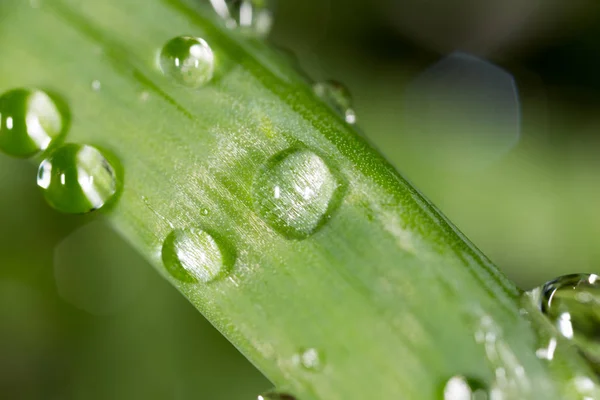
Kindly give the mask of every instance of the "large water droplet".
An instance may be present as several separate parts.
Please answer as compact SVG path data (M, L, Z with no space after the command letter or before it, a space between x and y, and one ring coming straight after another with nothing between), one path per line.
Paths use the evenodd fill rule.
M353 102L352 97L347 87L337 81L329 80L330 81L319 82L313 85L313 89L316 95L326 102L342 115L347 123L352 124L356 124L356 114L353 108Z
M68 144L59 148L41 163L39 167L37 180L38 186L42 189L47 202L58 211L79 214L99 209L114 197L117 191L117 180L114 168L99 149L90 146L75 144Z
M573 340L583 354L594 363L600 364L600 306L600 276L593 274L575 274L561 277L545 284L542 289L541 308L547 317L554 323L558 330L565 338Z
M237 28L245 34L250 36L263 37L267 36L271 30L273 22L273 18L274 0L210 0L216 12L225 20L228 27L233 28Z
M171 275L182 282L193 283L201 282L208 283L226 275L232 267L235 261L235 253L231 247L226 244L224 240L215 238L214 236L199 228L175 229L166 239L162 248L162 258L165 266Z
M4 93L0 98L0 150L12 156L19 157L29 157L47 149L51 144L61 137L64 132L67 118L58 105L47 93L39 90L17 89Z
M269 392L258 396L258 400L296 400L296 398L295 397L288 394L282 393L273 392Z
M181 84L189 87L196 88L203 86L213 78L215 65L215 60L213 52L207 42L203 39L190 36L179 36L168 41L162 49L159 58L160 67L164 74L172 78Z
M481 382L475 379L471 379L463 376L454 376L445 383L443 400L487 400L489 399L487 387Z
M273 228L289 238L300 239L308 237L320 228L334 212L343 197L343 185L323 160L319 156L308 150L293 149L282 152L272 157L258 173L253 186L254 203L257 213Z

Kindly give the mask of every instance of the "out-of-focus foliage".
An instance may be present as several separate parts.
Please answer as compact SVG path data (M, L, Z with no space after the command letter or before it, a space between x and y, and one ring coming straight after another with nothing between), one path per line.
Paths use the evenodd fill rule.
M600 41L598 5L591 1L574 1L557 11L558 0L534 9L529 2L485 1L475 10L467 6L474 2L438 1L419 8L416 1L370 0L281 0L272 41L295 51L303 68L315 79L335 78L347 83L355 98L359 125L388 158L432 200L517 283L527 288L562 274L598 270L600 251L596 243L600 227L600 189L599 93ZM190 398L249 399L270 386L185 300L150 268L136 268L138 279L118 284L137 288L136 297L108 316L89 315L61 297L55 281L54 248L91 217L69 217L56 214L45 205L35 186L35 166L0 156L0 353L0 397L24 399L186 399ZM469 50L498 64L515 76L522 108L520 140L512 150L485 166L471 163L474 146L456 127L469 126L469 109L438 123L440 131L423 134L418 115L406 118L405 88L424 70L453 50ZM144 263L133 253L120 261L124 268ZM0 38L0 46L10 46L9 38ZM501 18L491 12L502 6ZM487 39L474 44L467 38ZM81 266L89 262L82 253ZM469 24L456 23L468 17Z

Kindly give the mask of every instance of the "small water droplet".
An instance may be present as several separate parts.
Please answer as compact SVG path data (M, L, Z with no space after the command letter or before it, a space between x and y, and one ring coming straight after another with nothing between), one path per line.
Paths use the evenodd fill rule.
M600 326L600 279L596 274L575 274L563 276L544 285L541 291L541 310L550 319L565 338L570 339L589 360L600 365L600 339L598 335Z
M275 392L270 392L260 395L259 395L257 400L296 400L296 398L295 397L288 394Z
M580 400L591 400L598 399L599 389L596 384L595 381L588 377L584 376L577 376L572 380L571 384L577 393L582 396Z
M307 370L316 371L322 369L323 363L322 355L317 350L313 348L303 350L292 357L292 362L296 365L300 366Z
M553 360L554 356L557 346L558 343L556 338L552 338L548 341L548 345L545 347L540 348L536 350L536 356L541 359L549 360L549 361Z
M271 158L259 172L253 186L254 203L257 213L274 229L291 239L303 239L317 231L329 218L338 206L343 196L343 185L323 160L313 152L303 149L291 149L278 154Z
M16 89L7 92L0 96L0 150L12 156L25 158L36 154L49 148L49 146L63 136L66 124L66 116L55 101L46 93L40 90Z
M489 400L488 390L484 384L478 380L464 377L465 376L454 376L445 383L443 400Z
M100 91L101 87L102 86L100 81L98 80L93 80L91 84L92 90L96 91Z
M245 35L258 37L264 37L268 35L272 28L273 20L274 0L210 0L216 13L225 20L227 26L232 29L238 28Z
M182 282L193 283L208 283L226 275L232 267L235 261L235 253L230 246L227 246L224 240L219 239L199 228L175 229L166 239L162 248L162 258L165 266L171 275Z
M353 108L353 102L352 97L348 89L342 84L336 81L330 80L329 81L319 82L313 85L313 89L316 95L331 106L344 117L345 121L350 124L356 124L356 114Z
M68 144L59 148L41 163L39 167L37 180L38 186L42 189L47 202L58 211L77 214L84 213L99 209L114 197L117 192L117 180L114 167L110 163L102 152L92 146L75 144Z
M172 39L165 44L162 49L159 58L159 64L163 73L183 85L194 88L198 88L206 84L212 79L214 74L215 60L214 55L212 50L206 41L200 38L189 36L180 36Z

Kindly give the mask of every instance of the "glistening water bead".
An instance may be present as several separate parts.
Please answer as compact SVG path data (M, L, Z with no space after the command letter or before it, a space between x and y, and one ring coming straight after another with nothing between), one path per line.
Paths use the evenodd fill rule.
M264 37L268 35L271 30L273 22L273 18L274 0L209 0L215 10L225 21L228 27L233 28L238 28L244 35L259 37Z
M600 366L600 276L593 274L575 274L563 276L544 285L542 289L541 308L545 315L550 319L565 338L570 339L587 358L598 367Z
M117 179L114 167L110 163L101 151L91 146L75 144L67 144L57 149L39 165L37 184L43 190L44 196L48 203L57 210L66 213L80 214L99 209L114 197L117 191Z
M475 379L471 379L458 375L449 379L445 384L443 394L443 400L486 400L490 399L488 394L489 392L483 383Z
M353 108L353 102L352 97L348 89L342 83L332 80L321 82L313 84L313 90L317 96L327 103L343 116L346 122L350 124L356 124L356 114Z
M304 349L299 352L292 357L292 362L296 365L301 367L308 371L312 371L313 372L321 370L323 367L324 359L323 361L323 356L317 349L313 348L307 348L309 349Z
M66 117L52 98L46 93L40 90L16 89L5 93L0 98L0 151L15 157L29 157L47 149L51 144L62 136L66 122Z
M343 197L344 187L342 183L321 157L306 149L290 149L271 157L258 173L255 179L252 190L256 212L274 229L290 239L302 239L311 235L323 225L335 210Z
M226 275L231 269L235 261L235 252L222 240L217 239L212 235L199 228L176 229L166 238L162 248L162 259L166 268L171 275L180 281L190 283L208 283Z
M215 58L212 50L206 41L200 38L189 36L180 36L172 39L164 45L159 56L159 62L162 72L184 86L194 88L198 88L208 83L213 78L215 65Z

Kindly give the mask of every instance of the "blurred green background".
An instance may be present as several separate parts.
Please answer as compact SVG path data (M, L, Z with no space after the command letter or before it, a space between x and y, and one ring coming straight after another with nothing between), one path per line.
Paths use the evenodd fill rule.
M354 96L359 125L367 137L478 246L522 288L530 288L559 275L575 272L599 272L600 248L596 243L600 233L600 138L600 7L596 1L469 0L280 0L272 41L295 52L302 68L315 80L334 78L347 84ZM0 372L0 399L252 399L271 385L174 290L96 216L77 217L58 215L45 205L35 186L35 166L0 156ZM442 61L456 50L478 57L473 67L487 77L484 82L458 65ZM511 107L501 107L498 101L507 81L486 75L486 71L504 72L517 89ZM479 96L461 96L461 85L474 85ZM503 69L490 70L484 59ZM11 43L0 37L0 47ZM426 90L435 91L424 100Z

